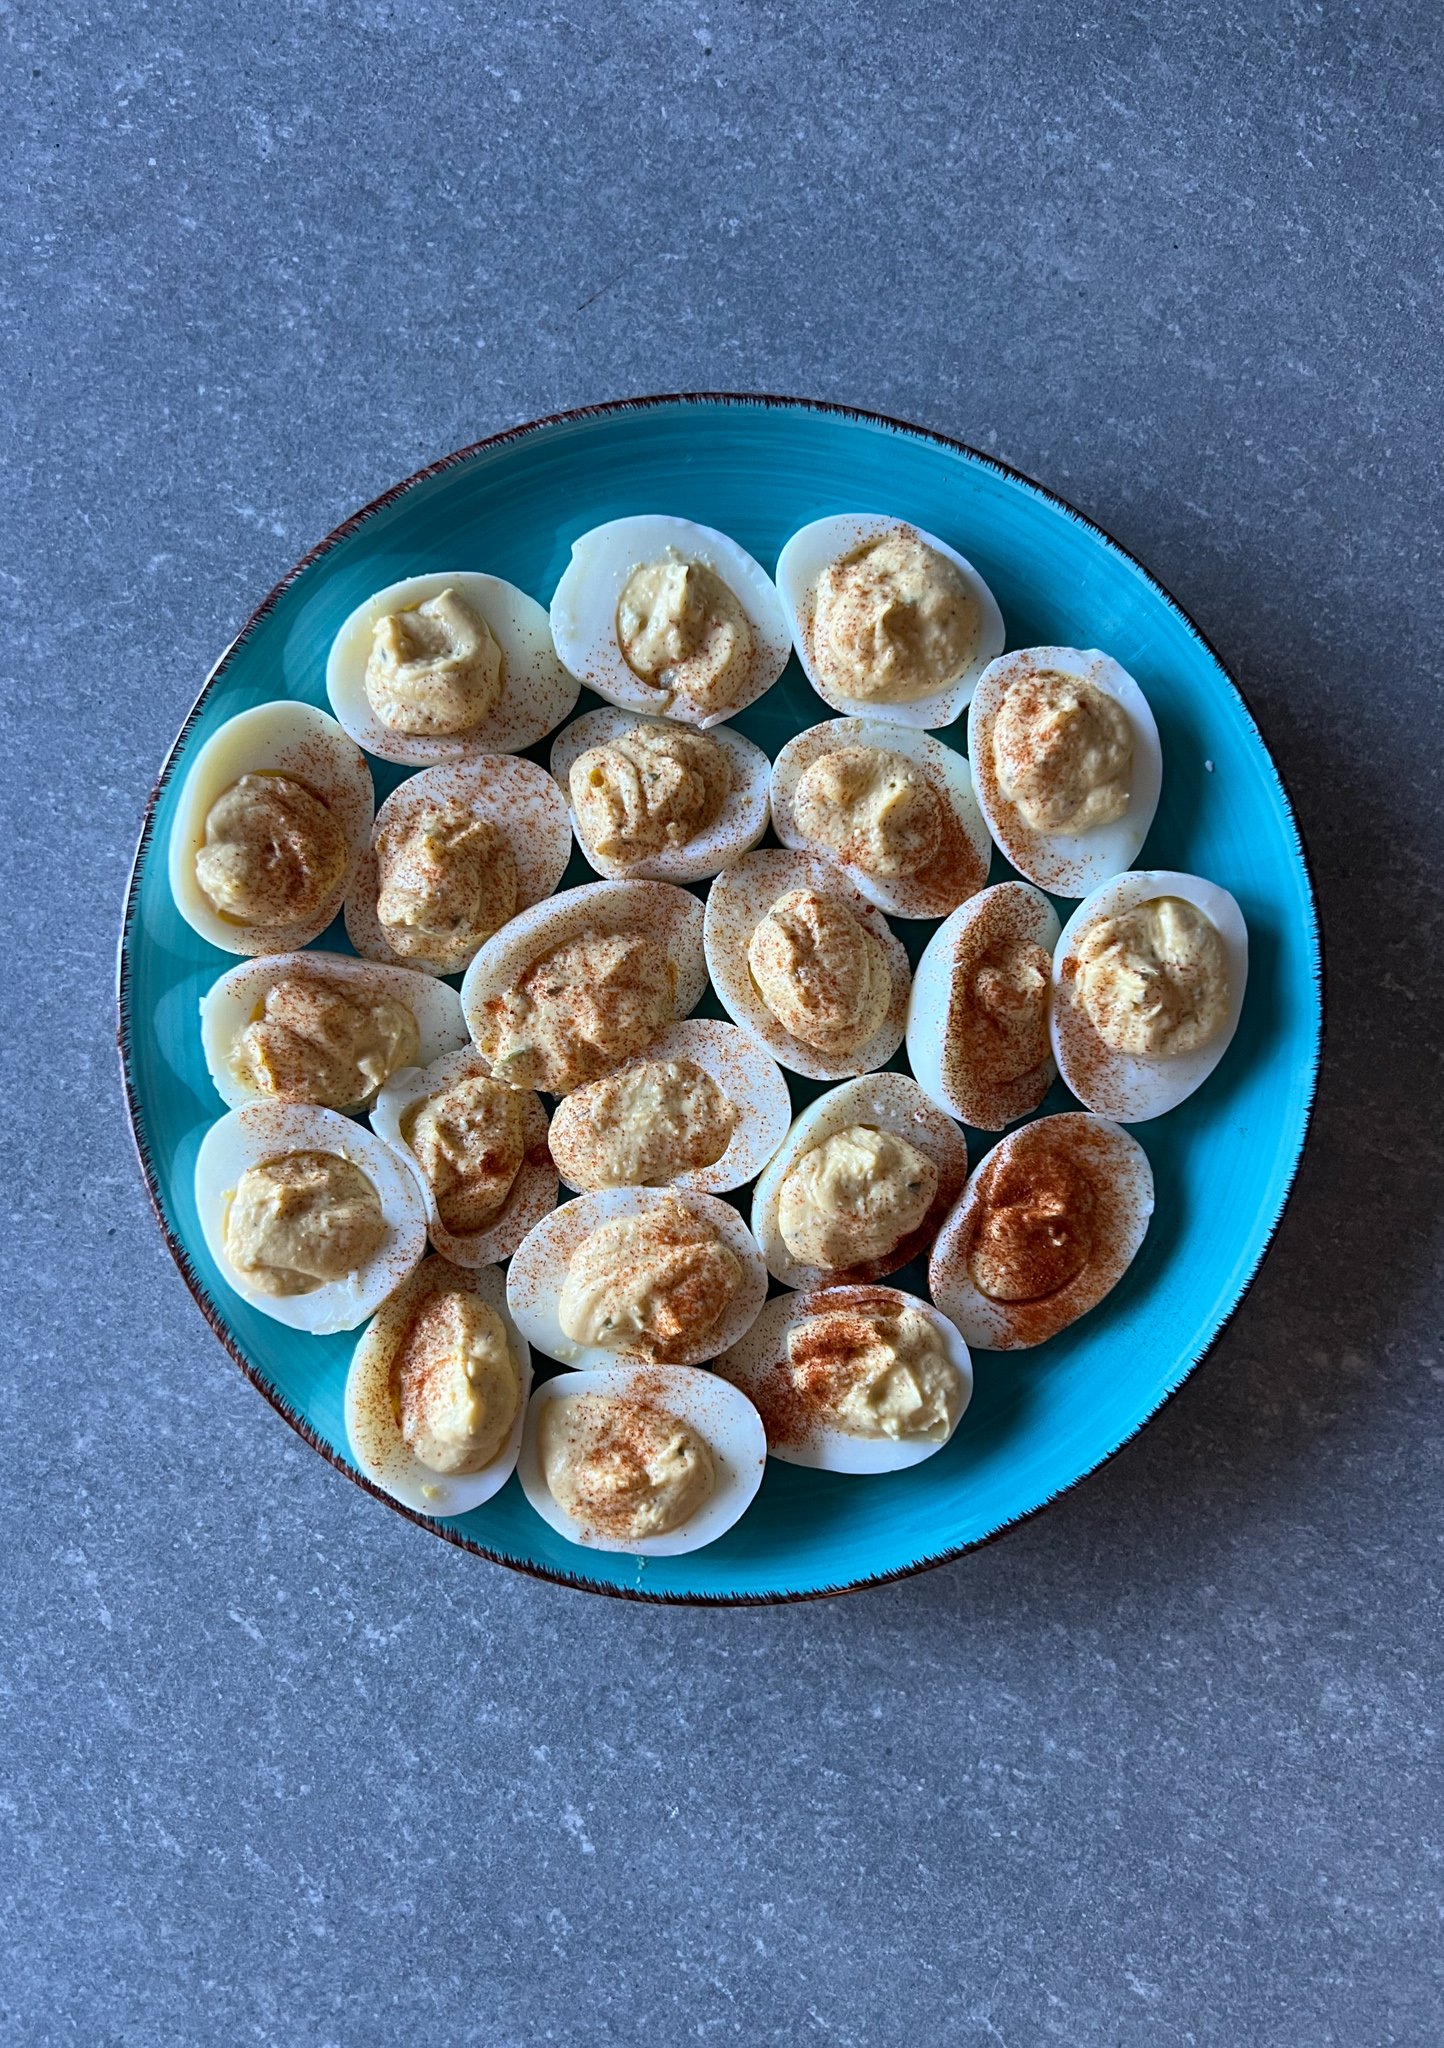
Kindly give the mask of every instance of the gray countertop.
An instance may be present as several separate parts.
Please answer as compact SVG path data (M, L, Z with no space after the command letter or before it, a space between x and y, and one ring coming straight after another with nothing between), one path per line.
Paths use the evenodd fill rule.
M0 587L5 816L7 1394L0 1705L0 2036L6 2043L814 2042L835 2048L1434 2043L1441 2034L1439 1688L1440 447L1437 27L1426 5L1367 8L641 5L510 10L349 0L292 8L3 7ZM206 668L266 587L348 511L429 458L519 419L619 394L690 387L789 391L868 405L955 433L1041 477L1110 528L1176 592L1242 679L1295 795L1317 867L1329 955L1329 1033L1322 1104L1294 1203L1252 1297L1195 1383L1108 1469L1006 1541L927 1577L836 1603L728 1614L627 1608L515 1577L433 1541L337 1478L255 1395L212 1339L153 1227L119 1107L110 983L121 892L146 791Z

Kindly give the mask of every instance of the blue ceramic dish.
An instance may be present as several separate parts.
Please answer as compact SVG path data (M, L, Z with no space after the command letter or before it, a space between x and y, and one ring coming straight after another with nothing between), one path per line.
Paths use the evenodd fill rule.
M1321 944L1309 873L1288 796L1246 704L1197 629L1153 579L1101 531L1040 487L960 444L874 416L791 401L703 396L627 402L548 420L495 437L410 479L344 524L268 596L217 666L169 756L144 824L127 902L119 963L123 1081L144 1174L168 1243L209 1322L254 1384L304 1437L354 1480L342 1423L342 1393L354 1336L306 1337L252 1311L222 1282L201 1241L190 1184L203 1131L221 1110L202 1061L196 1011L203 990L229 963L184 925L168 894L165 852L181 780L194 751L235 711L284 693L323 706L326 651L342 619L370 592L408 574L463 563L503 576L547 603L577 535L599 522L637 511L671 511L731 533L770 570L791 531L826 512L878 508L944 536L977 566L1001 602L1010 647L1044 643L1104 647L1138 677L1158 717L1165 760L1163 800L1139 864L1200 872L1232 890L1248 918L1252 950L1249 990L1238 1035L1213 1078L1177 1111L1138 1130L1157 1177L1157 1213L1140 1257L1103 1307L1034 1353L979 1355L975 1399L958 1433L940 1455L905 1473L854 1479L770 1463L757 1504L721 1542L689 1556L644 1562L570 1547L529 1509L514 1478L484 1509L428 1528L497 1562L600 1592L702 1602L794 1599L880 1582L959 1555L1043 1507L1126 1444L1197 1366L1237 1307L1271 1242L1298 1167L1315 1091L1321 1040ZM793 662L771 694L735 722L772 755L797 731L829 715ZM933 925L897 923L915 958ZM404 773L374 762L378 802ZM896 1283L924 1292L924 1274L909 1268ZM790 1076L799 1107L818 1088ZM968 1133L974 1163L993 1140ZM565 885L592 878L578 856ZM1059 1083L1046 1108L1073 1106ZM339 924L321 943L347 949ZM995 854L992 880L1011 872Z

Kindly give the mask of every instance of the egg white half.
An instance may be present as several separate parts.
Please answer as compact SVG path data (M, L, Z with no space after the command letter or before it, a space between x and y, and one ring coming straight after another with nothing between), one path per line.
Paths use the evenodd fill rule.
M380 1089L369 1116L373 1130L406 1161L414 1172L427 1207L429 1235L439 1254L458 1266L476 1270L510 1256L530 1229L555 1206L560 1184L547 1149L547 1115L535 1091L516 1091L522 1098L524 1157L501 1214L482 1230L459 1234L450 1231L440 1217L434 1190L403 1132L410 1112L459 1081L475 1077L490 1078L490 1064L473 1045L440 1058L426 1068L411 1067L400 1070Z
M832 1284L872 1282L896 1271L927 1248L964 1186L968 1169L966 1140L957 1123L930 1100L913 1077L895 1072L877 1072L843 1082L804 1109L755 1183L750 1222L770 1274L791 1288L806 1289ZM778 1222L782 1185L803 1157L839 1131L857 1125L894 1133L930 1159L938 1169L938 1191L924 1221L885 1255L841 1270L800 1263L787 1247Z
M207 1248L225 1282L251 1306L288 1327L321 1335L352 1329L371 1315L419 1263L427 1247L425 1207L414 1177L397 1155L370 1131L337 1112L310 1105L252 1104L230 1111L209 1128L198 1151L194 1179L195 1203ZM305 1294L273 1298L257 1289L231 1265L225 1250L225 1222L238 1181L248 1168L297 1151L318 1151L346 1158L369 1178L378 1194L388 1234L376 1254L354 1273Z
M486 1003L512 989L532 964L589 931L606 935L635 932L659 937L666 946L675 976L675 1017L687 1016L701 999L707 985L707 967L702 940L703 910L701 903L685 890L670 883L628 880L599 882L565 890L519 914L481 948L464 975L460 1004L474 1038Z
M1015 651L991 663L979 680L968 716L968 746L977 798L993 838L1020 875L1056 896L1081 897L1110 875L1129 867L1137 857L1155 816L1163 779L1161 746L1153 713L1136 681L1113 658L1096 650L1043 647ZM1120 819L1079 833L1043 833L1027 823L999 784L993 753L993 727L1008 688L1025 674L1051 670L1091 683L1121 706L1132 728L1134 750L1129 804Z
M773 1058L736 1025L708 1018L691 1017L679 1021L641 1053L619 1064L611 1073L619 1075L638 1066L658 1061L688 1060L707 1073L740 1114L725 1152L712 1165L687 1170L672 1185L714 1195L743 1186L760 1172L786 1136L792 1113L787 1081ZM563 1176L563 1185L574 1186Z
M317 938L340 910L348 883L368 846L375 800L370 770L360 750L331 716L305 703L279 699L234 715L201 747L186 772L168 848L169 883L176 906L191 928L222 951L249 957L293 951ZM323 802L344 833L348 850L347 872L321 913L312 919L262 930L223 917L200 888L195 860L205 842L206 819L217 799L246 773L283 774L301 783Z
M786 1294L769 1301L747 1335L716 1363L716 1374L744 1392L759 1410L766 1430L775 1397L771 1389L786 1384L789 1334L798 1325L829 1310L871 1306L881 1298L919 1311L937 1332L961 1382L959 1400L951 1413L948 1435L937 1441L863 1437L816 1419L803 1435L768 1430L768 1454L782 1463L840 1473L869 1474L908 1469L931 1458L949 1441L971 1400L974 1378L969 1350L958 1331L933 1304L900 1290L871 1286L833 1286Z
M515 1321L536 1349L559 1363L582 1371L628 1362L639 1369L644 1360L600 1347L581 1344L564 1334L559 1317L560 1298L572 1259L584 1240L605 1222L652 1213L674 1200L689 1214L709 1226L734 1253L743 1267L741 1285L716 1325L700 1336L679 1364L696 1365L715 1357L737 1341L759 1313L767 1293L767 1272L755 1240L736 1208L712 1196L689 1191L623 1188L578 1195L537 1223L512 1256L507 1279L508 1302Z
M632 865L608 859L588 843L575 810L570 808L569 771L583 753L643 724L666 724L664 720L644 718L611 705L579 717L556 737L551 750L551 771L569 808L571 828L586 860L602 875L614 879L650 879L684 883L711 877L761 840L769 821L769 763L764 751L729 726L717 724L707 728L707 737L721 746L727 756L732 776L731 789L716 820L681 846L667 848Z
M368 991L401 1002L416 1019L420 1040L418 1056L424 1066L467 1045L468 1035L457 993L444 982L412 970L318 950L266 956L229 969L205 992L200 1005L202 1051L215 1088L230 1107L272 1099L247 1087L233 1071L230 1056L240 1032L259 1015L269 990L282 979L335 981L354 991Z
M1050 1057L1030 1100L1000 1104L1000 1091L984 1072L972 1071L965 1048L956 1041L950 1023L957 976L965 971L970 949L983 921L1005 916L1011 934L1037 945L1051 960L1061 929L1056 912L1043 894L1027 883L1008 881L984 891L956 909L934 932L914 970L906 1036L907 1055L914 1074L926 1093L953 1116L981 1130L996 1130L1039 1107L1057 1071Z
M676 1556L701 1548L725 1534L741 1517L756 1495L766 1463L766 1439L761 1420L743 1392L713 1374L686 1367L630 1367L613 1365L604 1369L564 1374L539 1386L529 1402L517 1475L529 1504L551 1527L570 1542L596 1550L641 1556ZM683 1526L665 1534L626 1540L608 1537L577 1522L560 1507L547 1486L538 1449L539 1423L549 1403L587 1394L639 1399L686 1422L711 1449L716 1483L711 1496Z
M487 754L514 754L544 738L571 714L580 691L556 657L546 611L529 595L503 579L473 571L430 572L402 579L373 594L351 612L336 635L327 662L327 693L337 718L358 745L382 759L411 766L469 762ZM449 588L485 620L502 653L502 691L494 708L468 732L457 735L410 735L393 730L374 711L364 685L376 621L384 615L416 608Z
M579 536L551 601L550 626L557 655L572 675L613 705L644 714L663 715L703 728L712 727L758 700L779 679L791 652L789 627L775 587L761 566L730 537L714 529L666 515L648 513L608 522ZM711 569L736 597L750 624L754 645L747 673L726 706L706 711L681 695L649 685L628 666L617 640L616 619L622 593L635 568L663 559L669 551Z
M861 719L883 719L913 728L939 729L952 723L966 708L982 670L1004 649L1005 627L995 597L972 564L945 541L902 520L881 514L848 513L827 516L799 529L785 544L777 564L777 586L796 651L814 691L837 711ZM907 703L849 699L826 687L813 659L812 634L816 587L826 569L868 543L896 531L908 532L953 564L960 573L979 607L979 634L973 653L961 672L941 690Z
M863 896L891 915L906 918L942 918L986 884L993 845L974 794L969 763L963 754L918 728L876 720L841 717L812 727L785 743L772 766L771 797L774 828L783 845L834 861ZM878 877L807 838L796 813L797 787L805 772L828 753L854 745L898 753L920 766L943 807L943 836L938 852L916 874Z
M442 1257L428 1257L381 1308L357 1344L345 1384L344 1419L351 1455L367 1479L410 1509L436 1519L460 1515L485 1503L499 1491L516 1468L534 1376L530 1348L507 1313L503 1274L495 1265L464 1270ZM394 1413L390 1381L392 1362L418 1308L428 1296L441 1292L473 1292L500 1315L520 1382L520 1405L510 1433L492 1461L478 1472L445 1474L424 1465L406 1443Z
M570 821L554 781L539 764L510 755L491 755L464 764L433 767L405 780L382 804L346 895L345 914L347 934L361 956L428 974L462 972L467 962L448 969L394 952L378 915L379 877L376 843L384 827L406 828L433 806L455 803L506 835L516 867L518 912L550 896L561 879L571 855Z
M910 979L906 953L876 906L863 897L841 869L817 856L784 849L760 849L747 854L717 877L708 895L704 928L706 961L716 995L731 1017L785 1068L815 1079L838 1080L882 1067L898 1049L904 1034ZM781 896L802 887L839 898L883 947L892 983L892 997L881 1025L864 1044L849 1054L827 1054L790 1034L765 1005L749 968L748 949L754 930Z
M976 1167L963 1194L941 1228L929 1261L929 1288L933 1298L973 1349L1008 1350L1032 1348L1060 1332L1099 1304L1124 1275L1143 1242L1154 1206L1154 1184L1150 1163L1138 1142L1116 1124L1079 1111L1028 1122L1005 1136ZM1093 1231L1101 1253L1044 1304L1001 1302L978 1291L965 1259L968 1234L980 1198L983 1174L1001 1157L1011 1157L1039 1141L1034 1135L1047 1132L1047 1141L1077 1144L1079 1161L1085 1161L1097 1201Z
M1132 871L1103 883L1080 904L1062 931L1054 952L1052 1040L1059 1069L1068 1087L1089 1109L1124 1123L1147 1121L1169 1111L1195 1092L1216 1068L1235 1035L1246 990L1248 967L1248 933L1238 902L1228 891L1200 877L1175 870ZM1217 930L1223 942L1229 972L1229 1006L1223 1027L1197 1051L1170 1058L1141 1058L1114 1050L1099 1037L1076 991L1077 946L1087 928L1100 921L1162 897L1176 897L1192 903Z

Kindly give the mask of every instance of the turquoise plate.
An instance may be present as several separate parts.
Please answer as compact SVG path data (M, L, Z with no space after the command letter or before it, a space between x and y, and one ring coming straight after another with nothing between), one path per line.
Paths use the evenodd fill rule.
M169 901L165 852L180 785L194 751L235 711L284 693L323 706L326 649L345 615L375 588L436 566L473 565L513 581L546 604L579 533L623 513L670 511L730 532L769 569L791 531L826 512L877 508L940 534L973 560L998 597L1012 647L1044 643L1104 647L1138 677L1157 715L1165 757L1163 800L1140 863L1201 872L1237 895L1251 930L1251 978L1238 1037L1205 1087L1171 1115L1137 1129L1157 1176L1157 1215L1135 1266L1098 1311L1035 1353L979 1355L975 1400L945 1451L905 1473L855 1479L770 1462L757 1504L724 1540L691 1556L643 1561L570 1547L529 1509L514 1478L484 1509L427 1528L500 1563L601 1592L696 1602L780 1600L861 1587L953 1558L1040 1509L1112 1455L1147 1422L1207 1353L1259 1270L1299 1165L1314 1096L1321 1043L1321 947L1310 875L1288 797L1254 720L1211 648L1166 592L1103 532L1037 485L963 445L875 416L792 401L704 396L632 401L550 419L494 437L400 484L333 534L265 600L217 665L167 760L142 830L125 912L119 968L122 1068L141 1165L166 1239L209 1322L252 1382L307 1440L355 1480L342 1424L343 1385L354 1337L299 1335L253 1311L228 1289L205 1251L192 1198L192 1167L203 1132L221 1110L201 1057L196 1010L203 990L231 962L192 933ZM792 663L774 691L735 722L772 755L795 732L830 715ZM897 923L915 958L933 925ZM373 762L378 802L403 771ZM923 1292L924 1274L912 1268L897 1283ZM819 1090L791 1076L798 1105ZM968 1133L974 1162L993 1140ZM1074 1106L1059 1083L1046 1108ZM592 878L577 857L565 885ZM321 943L347 948L339 924ZM1011 872L995 854L992 880Z

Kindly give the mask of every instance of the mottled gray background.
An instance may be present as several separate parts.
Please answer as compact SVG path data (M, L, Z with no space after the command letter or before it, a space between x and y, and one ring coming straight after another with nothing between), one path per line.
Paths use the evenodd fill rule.
M6 1256L0 2030L5 2043L630 2043L1007 2044L1435 2044L1440 2037L1438 1233L1440 452L1438 19L1433 7L780 5L143 5L0 0L3 679ZM124 877L150 779L211 660L271 581L347 512L420 463L506 424L595 398L685 387L757 388L855 401L957 433L1048 481L1117 533L1179 595L1243 679L1297 797L1318 868L1329 946L1330 1037L1322 1111L1278 1249L1215 1359L1133 1448L1051 1513L986 1552L912 1583L833 1604L726 1614L633 1609L510 1577L387 1515L301 1446L222 1356L169 1262L147 1209L118 1105L109 978Z

